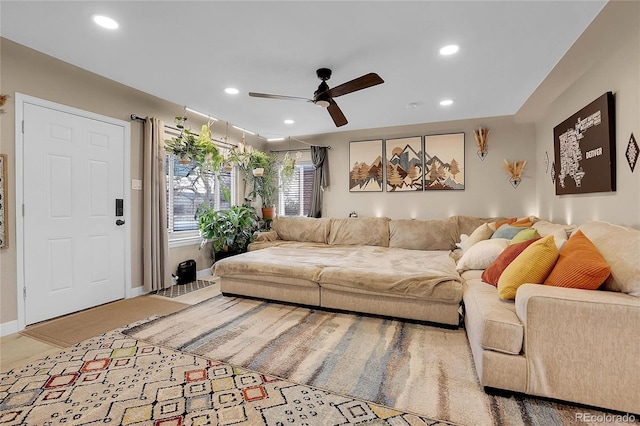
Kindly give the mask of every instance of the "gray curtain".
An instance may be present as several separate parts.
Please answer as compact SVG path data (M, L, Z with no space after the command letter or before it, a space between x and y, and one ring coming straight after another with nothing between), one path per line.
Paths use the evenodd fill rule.
M144 124L143 149L143 238L142 242L143 250L143 286L146 291L156 291L171 286L171 272L169 266L169 257L166 208L166 180L164 138L164 125L162 121L148 116Z
M311 157L314 168L314 177L310 209L308 216L317 218L322 217L323 189L329 186L328 152L328 147L311 146Z

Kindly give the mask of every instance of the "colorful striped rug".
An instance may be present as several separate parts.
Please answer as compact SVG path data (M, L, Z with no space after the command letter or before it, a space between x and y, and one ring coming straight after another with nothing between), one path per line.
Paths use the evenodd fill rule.
M576 413L584 413L585 409L561 403L521 396L500 397L486 394L478 382L464 329L451 330L396 320L311 309L283 304L246 299L217 296L181 311L123 331L132 337L284 378L288 380L438 419L469 425L512 424L570 424L576 421Z
M137 426L187 426L210 425L281 426L285 424L316 426L334 425L425 426L447 426L447 423L344 396L285 381L276 377L151 344L122 335L118 329L62 350L58 353L0 374L0 424L8 426L63 426L114 425Z

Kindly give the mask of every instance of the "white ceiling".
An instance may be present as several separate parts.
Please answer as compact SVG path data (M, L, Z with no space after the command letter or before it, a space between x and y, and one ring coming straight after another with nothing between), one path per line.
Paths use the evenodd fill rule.
M515 114L522 105L607 2L602 0L576 1L279 1L0 1L1 36L103 76L167 100L191 107L266 137L312 135L339 131ZM335 99L350 122L337 130L326 110L301 102L252 98L246 94L250 91L311 98L319 83L314 71L322 66L334 70L328 86L332 87L370 72L377 72L386 83ZM115 32L96 27L90 18L94 13L109 15L120 24ZM449 43L461 45L455 56L442 57L437 50ZM237 87L241 94L233 96L223 93L227 86ZM450 107L441 107L438 102L446 97L455 101ZM296 121L292 126L282 123L287 117ZM130 111L143 115L146 111Z

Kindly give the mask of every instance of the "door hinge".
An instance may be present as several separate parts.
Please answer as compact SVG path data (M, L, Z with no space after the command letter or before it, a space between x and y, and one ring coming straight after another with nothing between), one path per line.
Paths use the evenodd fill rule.
M22 130L22 134L24 134L24 120L22 120L21 124Z
M24 218L25 214L25 206L26 205L22 204L22 215Z
M27 297L27 291L26 287L23 287L23 298L26 299Z

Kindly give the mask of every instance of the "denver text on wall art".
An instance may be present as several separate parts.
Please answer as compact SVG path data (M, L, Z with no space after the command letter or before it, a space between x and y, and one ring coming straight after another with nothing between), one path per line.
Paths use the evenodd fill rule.
M451 133L453 134L430 135L424 137L424 166L425 190L465 190L465 174L464 155L465 133Z
M386 189L388 192L411 191L422 191L423 187L423 170L422 137L407 137L409 138L391 139L385 140Z
M361 141L354 141L350 142L349 151L349 163L351 167L349 173L349 192L378 192L382 191L383 185L383 163L382 159L383 149L383 142L380 138L379 140Z
M7 158L6 154L0 154L0 248L4 248L7 247L7 230L6 226L7 212L6 198L7 190Z
M614 100L612 92L607 92L554 128L554 146L556 170L556 195L616 191L615 173L616 169L615 154L615 125Z

